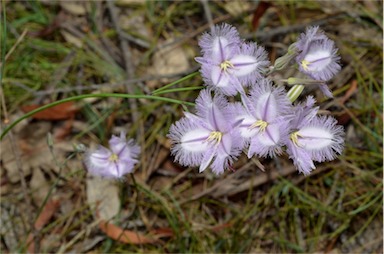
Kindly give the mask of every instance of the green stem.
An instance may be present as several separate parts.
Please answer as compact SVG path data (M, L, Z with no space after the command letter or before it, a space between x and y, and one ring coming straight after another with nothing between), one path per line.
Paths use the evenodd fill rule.
M194 106L194 103L182 101L180 100L163 97L150 95L139 95L111 93L102 93L100 94L87 94L75 96L56 101L45 105L31 111L27 113L21 117L16 120L4 129L5 130L1 133L0 140L2 140L5 135L15 126L20 122L25 119L39 112L66 102L79 100L87 98L104 98L109 97L122 98L143 99L147 99L163 101L178 104L183 104L187 105Z
M193 90L199 90L204 88L204 86L198 86L196 87L185 87L169 89L168 90L156 91L151 94L156 95L162 94L174 92L190 91Z
M191 78L199 74L199 72L195 72L193 73L192 73L186 76L171 83L157 89L152 92L152 94L154 94L164 90L175 85Z

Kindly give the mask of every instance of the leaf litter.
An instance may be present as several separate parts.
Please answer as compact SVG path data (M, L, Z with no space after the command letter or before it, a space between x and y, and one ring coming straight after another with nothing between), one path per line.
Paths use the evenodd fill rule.
M330 3L275 3L260 17L251 16L258 7L249 2L208 2L214 16L241 26L241 31L250 32L252 17L257 26L257 31L265 33L283 27L285 32L269 37L265 45L275 49L276 54L283 52L282 42L290 42L289 32L296 32L294 25L341 13L346 14L345 18L332 19L324 27L339 43L345 68L332 85L338 89L337 94L345 106L351 109L347 123L348 135L353 143L345 156L348 163L341 162L326 166L311 178L300 178L282 161L278 162L262 159L266 172L260 172L255 163L247 164L240 159L235 170L218 179L209 173L199 174L193 169L184 169L174 164L165 141L155 138L143 144L149 154L147 158L157 158L135 173L137 184L126 178L123 183L88 178L81 164L81 153L77 154L73 144L92 143L102 137L98 132L113 133L113 125L123 128L128 125L133 134L137 128L151 130L156 121L161 121L158 136L165 135L171 120L180 116L181 108L163 104L152 114L149 100L140 100L139 109L146 115L141 126L132 124L128 105L123 101L116 104L114 115L105 126L102 122L87 123L83 109L68 105L36 116L14 129L16 148L20 150L20 158L14 157L8 138L1 142L2 175L6 188L4 193L2 185L2 220L5 226L1 233L6 243L5 249L14 251L22 246L22 242L14 239L26 239L30 230L20 227L27 219L23 212L33 210L37 218L47 218L39 225L42 250L64 252L72 250L150 252L244 252L248 251L271 252L316 251L322 253L326 250L337 253L355 250L374 252L382 247L378 242L366 240L383 234L379 232L381 212L376 203L364 213L349 216L349 212L359 208L359 195L378 192L372 183L381 184L378 168L381 154L380 142L368 149L369 143L374 144L354 121L367 122L371 113L378 115L371 103L379 103L373 81L368 82L366 77L375 75L382 88L380 58L370 61L372 52L377 55L381 33L377 20L379 8L373 8L374 3L347 3L343 6ZM181 72L189 71L194 64L193 54L198 55L196 42L200 32L193 36L182 34L184 41L176 46L149 48L138 46L143 41L150 43L167 42L180 37L180 31L198 31L207 24L199 2L171 3L150 2L146 5L129 1L117 1L115 7L134 56L133 62L140 76L167 76L167 79L157 78L155 82L139 82L136 88L146 92L180 77ZM109 83L124 82L120 75L122 69L118 51L119 43L106 11L106 5L98 4L98 19L91 13L95 3L60 3L60 13L42 0L41 10L36 14L54 21L59 15L66 20L58 25L54 22L36 26L32 18L32 28L27 35L37 34L42 40L64 45L78 54L70 64L62 85L72 86L74 91L81 86L104 83L111 92L122 92L121 87L111 87ZM35 207L25 209L20 199L12 199L20 194L20 178L15 160L21 160L23 173L28 182ZM336 198L324 209L311 199L325 200L335 177L336 170L345 183L336 182ZM49 64L66 56L58 54L54 56L35 50L40 63L30 60L30 64ZM102 113L113 107L114 99L106 103L98 101L88 104ZM13 53L11 60L19 62L26 46L24 39ZM15 71L15 79L43 80L49 85L53 77L24 75L21 79ZM11 14L8 10L13 7L11 2L6 8L12 22L21 19L24 13ZM322 106L334 107L340 117L344 111L337 103L325 102ZM47 143L47 132L56 133L52 148ZM350 223L352 219L367 230L361 231ZM29 95L20 99L34 108ZM356 67L355 60L361 58L365 69ZM357 194L352 188L354 182L360 183L360 190ZM10 96L6 101L9 108L16 108ZM291 208L299 207L300 221ZM6 76L12 76L12 71L5 66ZM323 224L315 220L313 216L325 219ZM284 180L295 182L294 186L284 184ZM180 93L168 95L177 98L185 95ZM367 217L372 218L372 223L363 224ZM367 103L361 103L364 97L372 99ZM51 206L56 198L61 198L57 205ZM26 3L25 13L33 4ZM108 245L108 238L113 239L113 244ZM4 82L4 86L9 88L10 83ZM372 158L369 162L362 159L368 157ZM365 149L355 150L355 145ZM11 112L11 120L17 112ZM52 89L43 85L41 89ZM333 217L337 210L339 217ZM306 238L300 237L300 231Z

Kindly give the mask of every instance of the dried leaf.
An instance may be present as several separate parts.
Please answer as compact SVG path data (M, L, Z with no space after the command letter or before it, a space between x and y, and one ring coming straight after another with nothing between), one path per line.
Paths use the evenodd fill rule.
M43 228L48 222L60 206L60 201L56 199L50 199L45 205L35 223L34 222L35 229L39 230Z
M219 232L224 229L227 228L231 227L232 225L232 223L223 223L225 224L221 224L213 227L210 229L214 232Z
M357 89L357 84L358 86L357 80L352 80L350 88L349 88L343 97L339 100L341 104L343 104L354 94Z
M68 42L74 45L79 48L82 48L83 44L83 40L64 30L62 30L60 31L63 36L67 42Z
M109 220L113 218L113 217L119 213L120 203L118 191L119 191L116 185L114 180L106 179L98 177L91 177L93 178L88 178L86 182L87 186L87 201L90 206L95 212L97 208L98 217L105 220Z
M34 168L30 184L30 188L32 189L32 197L35 203L35 204L39 205L42 204L46 197L49 192L51 186L50 184L44 176L44 175L41 170L40 167L35 167L37 168Z
M75 118L69 118L71 119L67 120L61 125L55 128L54 135L55 140L62 140L70 134L72 130L74 119Z
M71 118L73 118L75 113L80 109L71 101L70 102L66 102L47 109L39 112L33 115L32 118L42 120L63 120ZM43 105L26 105L21 108L23 112L27 113L42 106Z
M156 235L157 238L167 237L171 237L174 236L173 230L170 228L157 228L159 229L155 229L151 230L151 234L154 235Z
M187 55L187 51L179 46L177 47L172 46L164 47L159 46L161 49L154 54L153 59L153 65L148 69L148 73L155 75L170 75L176 73L187 72L190 68L189 60ZM148 86L152 88L159 85L159 81L147 82ZM162 79L161 82L167 82L170 80Z
M141 244L154 243L158 241L158 240L151 238L149 238L140 233L128 230L125 230L111 223L109 223L104 220L102 220L99 224L100 229L109 237L115 240L123 243L136 244Z
M43 228L49 221L58 209L60 205L60 201L55 199L50 199L45 205L36 221L35 220L34 226L36 230L39 230ZM28 245L27 248L29 253L34 253L34 244L33 235L31 232L28 236L28 240L27 241Z

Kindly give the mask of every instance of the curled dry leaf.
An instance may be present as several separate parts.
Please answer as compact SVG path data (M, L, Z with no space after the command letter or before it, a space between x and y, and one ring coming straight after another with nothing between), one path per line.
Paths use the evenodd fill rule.
M128 230L125 230L111 223L109 223L104 220L102 220L99 224L100 229L109 237L115 240L123 243L136 244L143 244L154 243L158 241L157 239L147 237L140 233Z

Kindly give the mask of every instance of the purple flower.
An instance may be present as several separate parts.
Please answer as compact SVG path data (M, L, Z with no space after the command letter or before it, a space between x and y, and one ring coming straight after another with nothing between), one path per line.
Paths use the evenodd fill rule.
M341 67L339 63L340 58L337 54L337 49L333 41L328 38L323 32L318 30L318 27L312 27L307 29L306 33L302 34L296 43L296 47L300 52L296 58L296 61L299 66L299 70L314 79L326 82L332 78L336 74L340 71ZM319 87L324 94L328 97L333 97L332 94L327 85L323 82Z
M119 178L128 173L132 172L135 164L138 162L137 158L140 152L140 147L134 143L132 139L127 141L125 137L125 133L121 131L120 137L115 136L113 135L109 142L110 150L100 145L98 147L95 151L90 151L86 153L85 158L85 164L89 173L98 176L102 176L108 178Z
M337 154L341 154L343 149L344 137L343 126L337 125L337 121L333 117L327 116L317 116L318 107L314 107L314 101L313 97L308 97L305 104L300 104L295 107L295 117L291 122L289 134L284 141L287 147L287 153L292 160L299 171L306 175L316 168L313 161L319 162L328 161L335 159Z
M203 172L209 165L216 175L223 173L233 162L240 153L244 145L243 139L241 137L237 127L241 121L235 121L233 108L229 106L228 101L221 95L216 95L212 98L210 90L202 90L196 101L196 114L186 113L184 117L171 126L169 135L168 136L171 140L172 146L171 151L177 161L184 166L200 166L199 171Z
M287 135L287 131L290 117L292 117L291 108L291 104L283 87L276 87L272 86L271 81L267 79L262 79L253 86L253 88L250 92L250 96L242 95L242 101L244 106L237 104L236 106L239 113L237 119L244 119L239 127L242 135L249 143L248 156L249 158L256 154L259 156L268 156L272 157L281 154L282 150L282 142L281 137Z
M203 57L196 57L196 61L202 64L201 71L204 80L207 85L227 95L234 95L238 92L243 92L243 86L262 77L261 71L269 64L265 50L254 43L245 43L240 40L236 29L226 24L220 26L216 26L213 30L212 34L204 34L199 43L202 49Z

